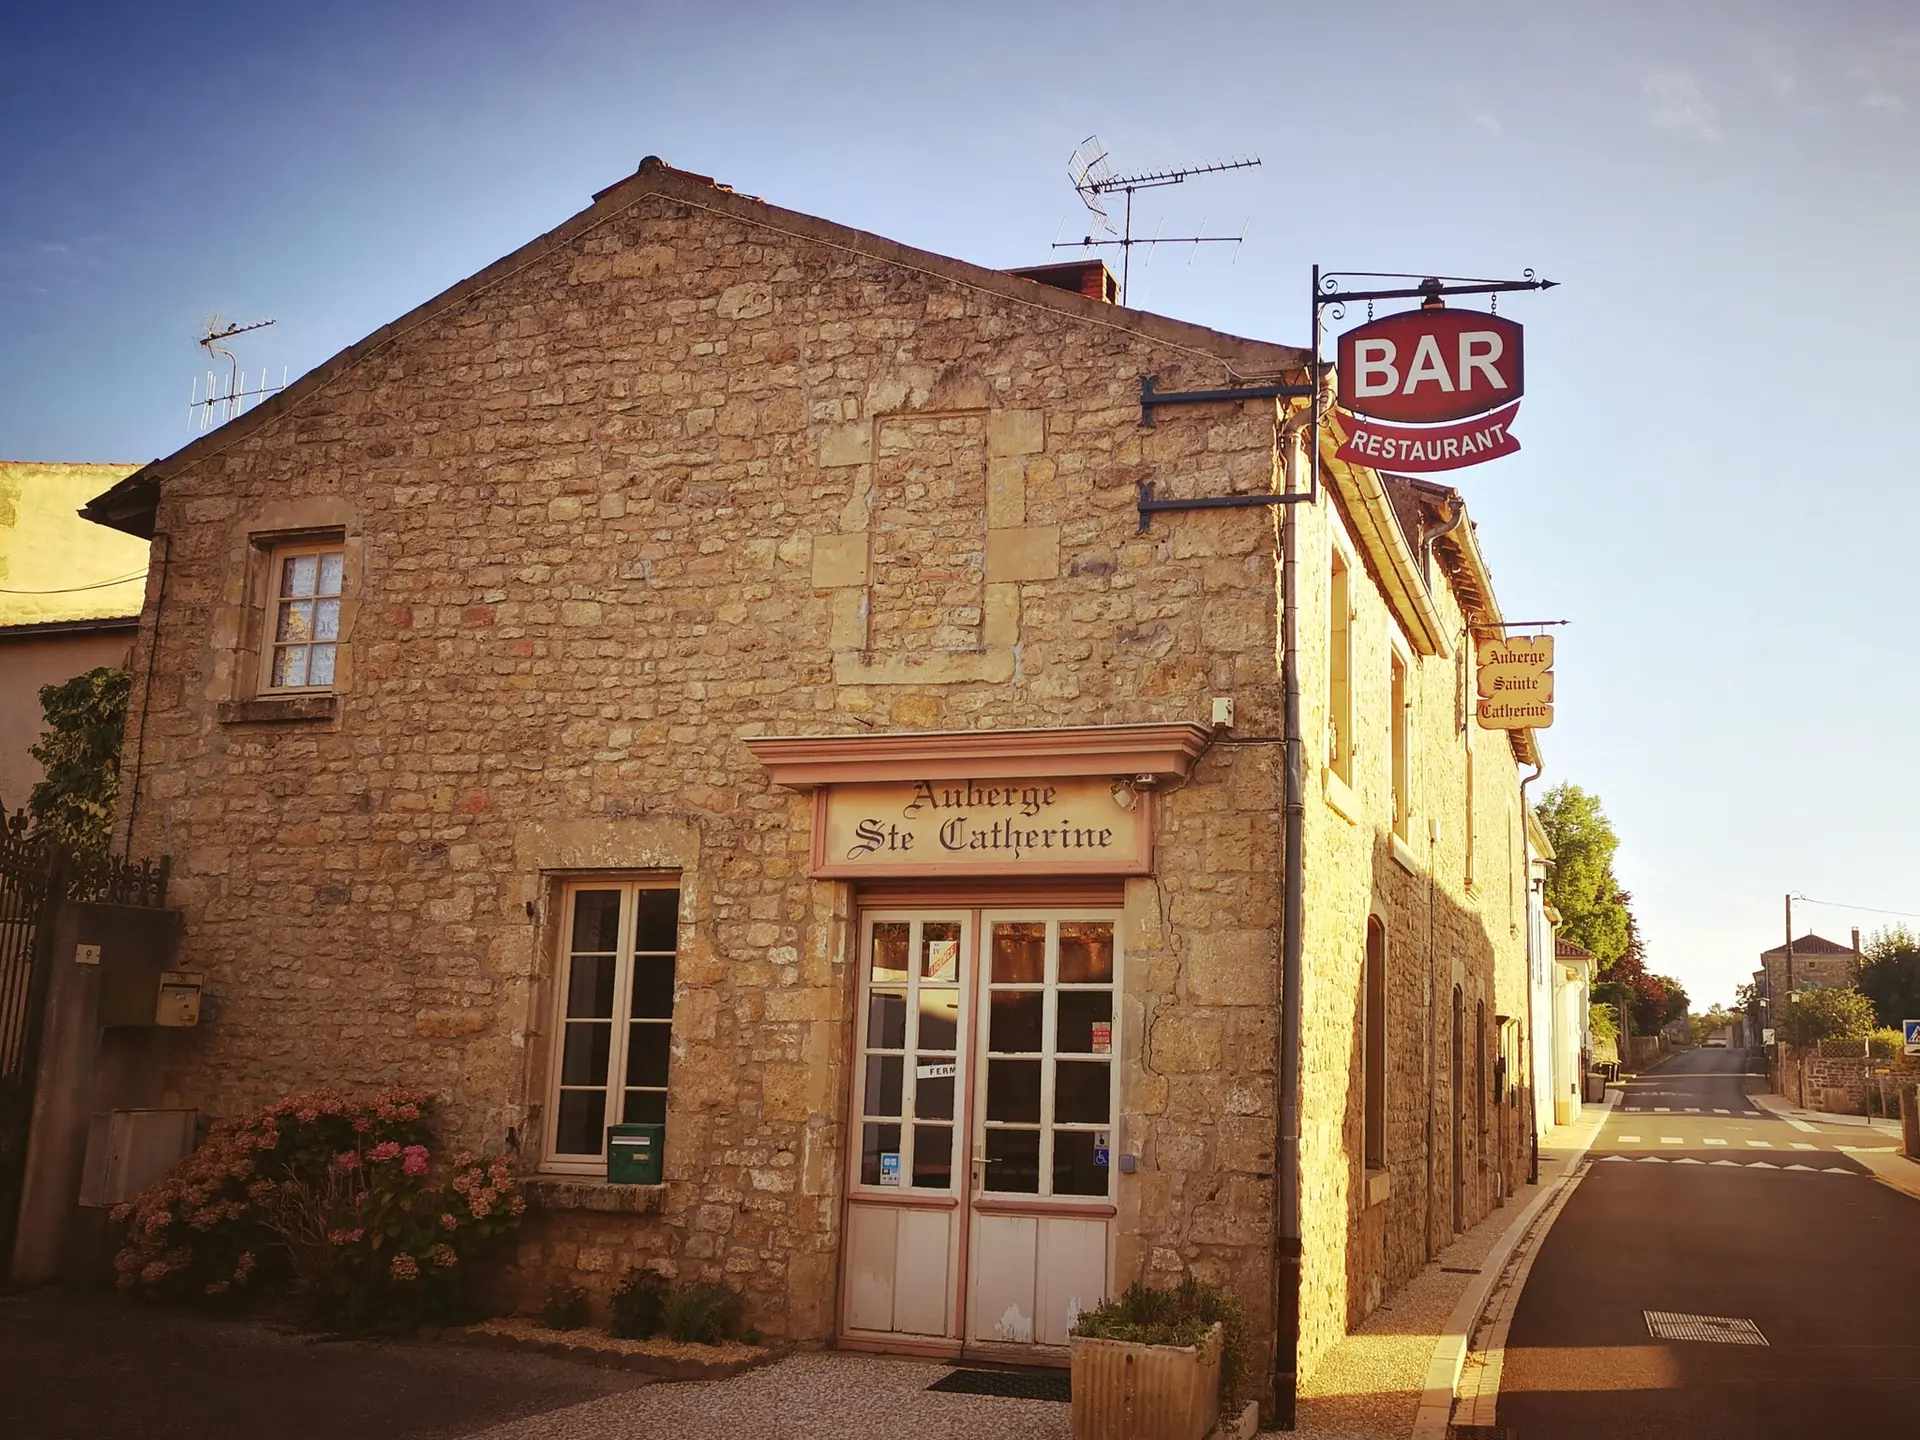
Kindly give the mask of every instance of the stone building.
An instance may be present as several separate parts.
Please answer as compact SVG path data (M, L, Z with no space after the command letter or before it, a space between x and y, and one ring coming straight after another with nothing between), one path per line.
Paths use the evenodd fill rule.
M1299 478L1299 402L1256 399L1141 409L1142 377L1164 392L1302 379L1306 354L1114 306L1102 278L999 274L773 207L650 160L567 223L345 351L271 401L101 495L91 517L156 541L125 760L132 849L173 854L185 965L207 977L203 1025L165 1036L168 1101L224 1115L297 1088L407 1080L437 1090L462 1141L514 1146L537 1199L503 1286L523 1304L563 1277L601 1294L630 1266L739 1285L762 1332L804 1343L1041 1358L1058 1355L1075 1312L1133 1280L1205 1276L1243 1294L1266 1365L1276 1330L1276 1053L1281 885L1277 521L1266 507L1139 516L1138 482L1174 497L1268 493ZM1522 1177L1529 1130L1521 760L1532 742L1473 727L1471 641L1500 615L1459 493L1337 463L1328 438L1324 501L1303 507L1300 608L1307 745L1303 1369ZM606 1124L665 1120L664 1185L606 1183Z

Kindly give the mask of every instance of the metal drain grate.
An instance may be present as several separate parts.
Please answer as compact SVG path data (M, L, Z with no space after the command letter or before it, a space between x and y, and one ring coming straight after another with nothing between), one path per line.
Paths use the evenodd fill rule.
M926 1387L928 1391L985 1395L1066 1403L1070 1401L1070 1376L1068 1371L1029 1372L957 1369Z
M1748 1319L1648 1311L1644 1313L1650 1335L1657 1339L1762 1346L1770 1344L1753 1321Z

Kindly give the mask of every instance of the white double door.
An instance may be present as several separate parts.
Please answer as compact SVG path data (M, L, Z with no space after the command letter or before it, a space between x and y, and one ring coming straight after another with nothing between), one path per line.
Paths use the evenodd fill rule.
M843 1338L908 1350L1037 1353L1064 1346L1077 1313L1107 1297L1111 1272L1121 948L1119 914L1100 910L871 911L863 914L841 1318Z

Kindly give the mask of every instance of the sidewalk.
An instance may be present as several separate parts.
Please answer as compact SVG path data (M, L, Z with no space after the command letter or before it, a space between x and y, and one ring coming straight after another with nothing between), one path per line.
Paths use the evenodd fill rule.
M1540 1145L1540 1184L1524 1186L1503 1206L1456 1240L1336 1347L1301 1387L1296 1435L1315 1440L1381 1440L1429 1432L1443 1437L1469 1334L1508 1255L1544 1204L1583 1157L1615 1105L1619 1091L1610 1091L1608 1104L1588 1107L1575 1125L1553 1128Z
M1878 1181L1920 1200L1920 1162L1901 1154L1901 1124L1895 1120L1805 1110L1789 1105L1781 1095L1762 1094L1751 1097L1756 1106L1809 1133L1821 1127L1859 1129L1862 1143L1836 1147L1870 1171Z

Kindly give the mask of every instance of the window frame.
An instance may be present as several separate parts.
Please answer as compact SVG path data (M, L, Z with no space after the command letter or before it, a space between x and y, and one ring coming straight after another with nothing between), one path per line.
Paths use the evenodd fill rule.
M624 1113L624 1098L629 1089L661 1094L671 1109L673 1021L680 975L679 956L684 951L685 891L682 875L673 872L573 875L558 881L557 892L559 925L554 940L553 992L549 1009L552 1025L543 1092L541 1172L580 1177L604 1177L607 1169L605 1126L622 1122L609 1117ZM576 954L603 954L596 951L575 952L572 941L578 897L585 892L619 890L620 896L607 1061L600 1153L561 1152L558 1147L562 1091L594 1088L562 1083L569 1020L567 1005L572 963ZM631 1015L636 956L656 957L669 952L638 949L639 893L660 890L676 891L675 945L671 955L674 979L666 1018ZM668 1035L669 1074L663 1086L628 1086L626 1071L633 1024L637 1023L664 1025Z
M1386 1102L1388 1067L1388 937L1385 923L1378 914L1368 916L1365 928L1361 998L1362 1016L1362 1072L1363 1076L1362 1165L1366 1172L1380 1172L1389 1168L1386 1152Z
M269 540L262 545L265 564L258 667L254 693L262 699L337 693L340 662L345 646L347 590L347 548L344 536L338 534ZM283 643L277 640L279 614L283 605L301 597L289 597L281 593L286 562L309 554L317 559L331 554L340 556L340 591L330 595L319 594L317 566L314 600L335 599L339 616L335 637L329 641L307 640L309 675L311 671L311 649L315 642L331 646L334 658L333 678L322 684L275 685L274 666L278 651L297 641Z
M1387 708L1389 712L1388 779L1392 834L1407 845L1412 843L1413 723L1413 666L1410 658L1396 637L1390 642L1387 684Z
M1337 543L1331 545L1328 569L1328 645L1326 702L1328 739L1325 756L1326 769L1350 788L1354 782L1353 757L1356 752L1353 697L1354 611L1352 600L1353 563Z

